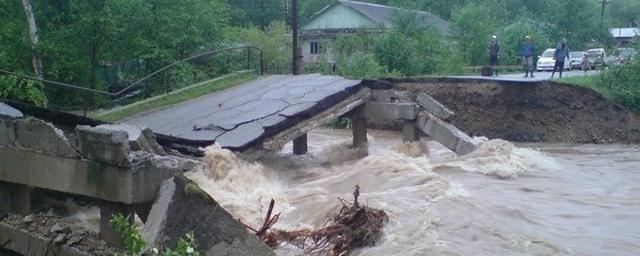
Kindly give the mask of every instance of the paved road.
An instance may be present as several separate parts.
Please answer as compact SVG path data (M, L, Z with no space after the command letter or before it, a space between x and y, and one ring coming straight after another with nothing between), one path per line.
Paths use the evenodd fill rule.
M539 81L550 80L552 72L543 71L534 73L535 78L524 78L524 73L510 74L503 74L496 77L467 76L463 77L472 78L478 78L493 79L505 81ZM563 77L586 76L596 75L599 71L592 71L584 72L580 70L576 70L574 71L567 71L563 72ZM558 73L556 73L554 78L558 78Z
M150 112L137 115L124 121L124 123L151 128L154 132L204 144L218 143L223 147L236 150L241 150L262 139L294 125L300 120L320 112L345 99L359 90L361 81L357 80L349 80L336 76L325 76L313 74L297 76L284 75L270 76L256 80L179 104Z

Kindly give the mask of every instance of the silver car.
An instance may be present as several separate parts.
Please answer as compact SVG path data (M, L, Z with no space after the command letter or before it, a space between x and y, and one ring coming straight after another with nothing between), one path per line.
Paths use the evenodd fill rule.
M555 49L551 48L549 48L544 51L540 57L539 55L538 61L536 67L537 71L553 71L555 64L555 59L554 55L555 53ZM563 69L570 70L571 70L571 67L569 59L565 59L564 65Z
M585 52L570 52L570 64L572 69L578 68L576 69L582 69L582 66L583 62L587 57L587 53Z

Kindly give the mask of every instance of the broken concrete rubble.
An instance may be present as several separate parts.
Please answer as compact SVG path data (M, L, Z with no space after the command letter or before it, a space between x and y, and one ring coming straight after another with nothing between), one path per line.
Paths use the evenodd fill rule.
M416 98L416 103L420 104L423 107L429 112L435 116L445 121L449 120L453 117L454 113L442 104L427 94L421 92Z
M259 239L255 235L251 234L212 198L191 181L187 180L184 176L179 175L163 182L157 198L148 217L148 222L142 230L144 239L148 242L149 248L174 248L179 238L192 231L198 244L197 250L203 255L212 256L235 255L257 255L261 256L275 255L273 251Z
M158 143L155 139L155 134L148 128L141 128L137 126L124 124L110 124L106 125L100 125L96 128L103 128L108 130L117 131L125 131L128 135L130 149L133 151L143 151L159 155L166 155L166 153L162 147Z
M78 126L76 129L80 150L88 159L94 160L100 162L107 163L122 167L131 167L131 160L129 157L130 148L129 144L128 133L123 130L115 130L102 127Z
M420 112L416 126L426 134L430 136L444 146L460 155L464 155L473 151L477 146L468 135L458 129L454 126L445 122L431 114L427 112Z

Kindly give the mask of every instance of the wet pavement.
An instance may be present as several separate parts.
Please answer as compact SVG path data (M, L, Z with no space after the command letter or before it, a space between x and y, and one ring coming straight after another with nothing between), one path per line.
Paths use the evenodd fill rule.
M211 145L214 141L225 148L241 150L252 145L260 140L294 125L298 122L324 110L354 94L360 87L361 80L350 80L335 76L325 76L313 74L299 76L283 75L269 76L182 103L134 116L124 121L124 123L151 128L156 133L196 142L206 142Z

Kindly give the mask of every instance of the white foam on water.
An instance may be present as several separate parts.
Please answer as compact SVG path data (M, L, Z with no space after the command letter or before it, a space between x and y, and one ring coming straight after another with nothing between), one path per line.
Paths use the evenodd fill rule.
M475 139L479 144L478 148L470 154L450 159L439 164L438 167L450 167L459 168L468 172L479 173L487 175L491 175L503 178L512 178L524 174L536 171L546 170L550 171L557 170L560 168L553 157L539 151L533 149L516 147L513 143L501 139L487 140L484 138L477 138Z
M187 177L198 184L203 190L209 194L228 211L235 217L240 219L247 224L258 227L263 223L261 219L266 214L271 199L277 200L275 211L285 214L291 210L284 192L285 185L273 170L259 163L245 161L229 150L223 149L217 144L206 148L204 162L209 165L207 170L202 170L186 173Z

